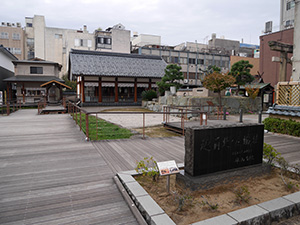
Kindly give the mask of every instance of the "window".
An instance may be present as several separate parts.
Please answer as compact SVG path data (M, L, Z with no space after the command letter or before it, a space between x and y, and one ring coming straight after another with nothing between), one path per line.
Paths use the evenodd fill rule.
M43 67L30 67L30 74L43 74Z
M33 59L34 57L34 51L28 51L27 56L28 59Z
M86 40L88 41L87 44L88 47L92 47L92 40Z
M287 11L295 7L295 2L294 1L291 1L287 2L287 4L286 8L288 9L286 9Z
M62 34L55 34L55 39L62 39Z
M204 63L204 59L198 59L198 64L203 65Z
M33 46L34 44L34 39L32 38L27 38L27 45L29 46Z
M195 64L196 60L192 58L189 58L189 64Z
M171 57L171 62L174 63L179 63L178 57Z
M18 33L13 33L12 38L14 40L20 40L20 34Z
M79 46L84 47L92 47L92 43L91 40L83 39L75 39L75 46L77 47L81 47Z
M21 48L11 48L10 50L12 54L22 54Z
M32 27L32 23L26 23L27 28L28 27Z
M9 33L5 32L1 32L1 34L0 38L3 39L9 39Z

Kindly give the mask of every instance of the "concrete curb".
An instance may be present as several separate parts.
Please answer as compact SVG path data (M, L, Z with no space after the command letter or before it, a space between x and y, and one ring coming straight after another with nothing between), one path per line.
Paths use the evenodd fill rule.
M282 219L286 219L300 214L300 192L297 192L275 199L245 208L241 209L225 214L205 220L194 223L191 225L214 225L218 224L231 225L244 224L242 225L259 224L270 224L276 221L277 222ZM136 171L133 170L129 171L124 171L117 173L117 176L123 186L147 223L151 225L174 225L175 223L139 184L133 177L135 175L140 175ZM178 164L178 168L182 168L184 164Z

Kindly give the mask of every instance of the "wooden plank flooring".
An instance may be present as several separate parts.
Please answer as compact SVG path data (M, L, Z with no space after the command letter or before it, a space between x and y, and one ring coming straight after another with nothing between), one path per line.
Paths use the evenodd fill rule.
M93 144L106 161L113 171L115 172L127 170L133 170L136 166L138 161L143 160L143 158L153 156L156 161L174 160L178 163L184 162L184 137L173 137L171 138L155 138L143 140L142 139L101 141L93 142ZM300 138L292 137L286 135L272 134L265 134L265 142L272 145L277 150L282 153L282 155L289 163L294 164L300 163Z
M22 110L8 116L0 117L0 224L138 224L113 181L114 174L104 159L90 142L85 142L82 134L68 115L36 115L38 110Z

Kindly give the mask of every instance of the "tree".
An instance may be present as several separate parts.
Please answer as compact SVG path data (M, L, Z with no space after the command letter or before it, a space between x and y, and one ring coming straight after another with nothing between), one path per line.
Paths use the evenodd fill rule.
M214 72L210 74L205 77L202 83L204 87L210 90L218 93L219 101L219 106L221 109L222 104L221 99L221 91L231 86L235 82L235 78L232 76L228 74L222 74L218 72L214 71Z
M221 72L221 68L214 65L210 65L209 67L208 65L208 69L209 73L217 72L220 73Z
M237 94L238 94L240 90L240 86L245 84L250 83L254 80L254 78L250 73L250 69L253 68L253 65L248 62L250 61L240 60L232 65L231 70L229 74L235 77L236 81L234 82L238 85L238 89Z
M180 70L181 70L181 66L179 66L175 64L171 64L167 66L165 70L165 74L161 81L157 82L160 94L162 95L166 92L164 91L170 90L171 85L176 87L176 90L180 88L182 86L179 81L184 79L183 74Z
M63 75L62 79L64 80L66 85L72 88L71 90L76 92L77 86L76 88L77 84L76 86L76 81L70 81L68 78L68 74L64 74L66 75Z

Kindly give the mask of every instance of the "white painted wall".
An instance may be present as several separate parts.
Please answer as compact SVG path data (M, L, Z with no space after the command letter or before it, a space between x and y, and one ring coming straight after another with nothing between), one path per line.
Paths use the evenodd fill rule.
M14 73L14 66L12 62L12 59L7 56L6 54L1 51L0 52L0 67L1 67Z
M295 12L294 37L293 56L293 67L292 78L290 78L294 81L300 81L300 0L296 0L295 3Z

